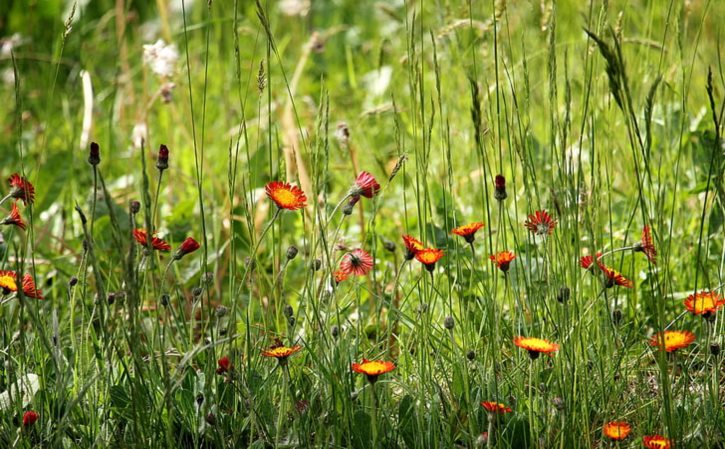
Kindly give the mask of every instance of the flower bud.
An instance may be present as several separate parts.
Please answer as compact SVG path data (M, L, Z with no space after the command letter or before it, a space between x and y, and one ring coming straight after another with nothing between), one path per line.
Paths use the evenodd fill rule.
M503 201L507 198L506 185L506 181L504 175L498 174L495 178L495 185L494 198L499 201Z
M169 151L167 145L161 144L159 148L157 160L156 165L157 169L162 172L169 167L168 161L169 157Z
M292 245L288 247L287 251L286 256L288 260L294 260L297 255L299 251L297 247L293 245Z
M453 317L451 316L446 316L444 320L444 326L447 330L451 330L453 329L455 325L455 321Z
M132 214L136 214L140 211L141 205L139 201L135 200L131 200L129 204L130 211Z
M95 142L91 142L89 154L88 161L90 165L95 166L99 164L100 162L100 149L99 145Z
M283 307L283 313L285 317L289 317L293 316L294 312L294 311L291 305L287 304Z
M475 359L476 355L475 351L471 350L469 350L466 355L466 356L469 361L473 361Z

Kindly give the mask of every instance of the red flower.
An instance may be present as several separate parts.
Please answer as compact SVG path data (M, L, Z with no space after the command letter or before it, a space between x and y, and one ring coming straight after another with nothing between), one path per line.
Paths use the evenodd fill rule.
M167 146L162 143L159 148L156 165L158 170L162 171L168 169L169 165L168 163L169 157L169 150Z
M11 189L9 196L16 199L21 199L25 205L34 203L35 190L33 185L23 177L22 177L17 173L13 173L8 179Z
M423 243L419 240L409 235L403 235L402 238L404 242L407 251L405 256L406 260L412 260L417 252L424 249Z
M499 201L503 201L507 198L506 185L506 180L504 176L498 173L495 178L495 185L494 198Z
M589 269L593 267L594 261L594 257L590 255L586 255L588 256L582 256L580 259L580 263L581 267L588 270ZM601 256L601 252L597 252L596 255L597 266L603 266L599 260L600 256Z
M39 418L39 414L33 410L29 410L29 411L24 412L22 420L23 427L29 427L33 425Z
M490 401L484 401L480 404L490 413L498 413L503 414L512 412L512 409L501 403L494 402Z
M16 203L13 203L12 205L10 214L1 221L0 224L5 225L14 225L18 227L23 230L26 230L26 225L24 221L23 221Z
M348 279L349 275L345 272L340 269L338 270L337 270L333 273L334 279L337 284L344 281L344 280Z
M178 260L186 255L191 253L199 249L200 245L196 240L191 237L187 237L177 249L174 255L174 260Z
M649 436L643 436L643 444L646 448L651 449L671 449L672 445L671 440L663 436L659 435L653 435Z
M594 270L594 262L604 276L604 284L607 289L617 285L627 288L632 288L634 285L632 281L626 278L616 270L605 265L600 259L602 253L598 252L596 254L596 259L590 255L584 256L580 258L580 265L585 269L592 271Z
M267 184L265 188L266 195L281 209L285 209L294 211L305 207L307 199L303 191L298 187L290 184L277 181L274 181Z
M457 227L452 230L453 234L464 237L467 243L472 243L475 239L475 233L479 230L485 226L481 221L472 223Z
M35 283L31 275L27 273L23 275L22 285L23 291L24 296L36 299L44 299L43 295L41 290L36 289Z
M634 251L643 252L651 263L656 266L656 261L657 253L652 239L651 232L649 225L645 225L643 229L642 234L641 240L635 247Z
M439 249L433 248L425 248L420 250L415 253L415 257L418 261L422 263L429 272L433 272L435 267L435 263L441 259L444 255L444 251Z
M516 257L514 253L510 251L503 251L489 257L497 266L502 272L506 273L509 269L510 264Z
M369 253L359 248L345 254L340 264L340 270L348 276L350 275L363 276L372 270L373 266L373 260Z
M353 186L350 191L350 196L359 196L361 195L367 198L371 198L380 191L380 185L371 174L365 171L361 171L357 177Z
M544 235L549 235L553 233L553 231L557 224L556 220L551 218L549 214L544 210L540 211L536 211L534 214L528 215L525 225L529 231L541 236Z
M170 251L171 247L170 244L154 235L152 238L152 245L153 249L161 251ZM141 229L135 229L133 232L134 239L142 246L147 247L147 234L145 230Z
M233 370L233 365L230 360L227 356L224 356L217 360L218 367L216 371L217 374L222 374L227 373Z

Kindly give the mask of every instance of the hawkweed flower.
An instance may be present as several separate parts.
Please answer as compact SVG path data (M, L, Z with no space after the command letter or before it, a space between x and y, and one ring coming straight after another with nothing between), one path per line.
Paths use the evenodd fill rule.
M616 441L620 441L626 439L630 434L632 429L630 424L626 422L622 421L612 421L604 424L602 431L605 436L610 439Z
M287 347L281 344L276 344L266 350L262 351L262 356L266 357L275 358L277 359L280 365L286 365L288 357L296 353L301 350L301 345L295 345L291 347Z
M290 184L277 181L274 181L267 184L265 188L266 195L276 204L279 209L296 210L300 209L306 206L307 199L303 191L298 187Z
M349 275L344 271L340 269L338 269L333 273L333 277L336 284L338 284L348 279Z
M409 235L403 235L402 237L406 250L405 260L412 260L415 256L417 252L424 249L423 243L419 240Z
M672 449L672 444L671 440L661 435L656 434L654 435L643 436L642 442L645 447L649 449Z
M506 180L504 176L498 173L495 178L495 185L494 198L499 201L503 201L507 198L506 185Z
M0 225L13 225L25 231L26 227L26 223L23 221L16 203L14 202L11 207L10 214L0 221Z
M364 276L372 270L373 266L373 260L369 253L359 248L349 252L344 255L340 264L340 270L347 275Z
M221 375L227 373L231 372L233 369L233 365L230 360L227 356L220 357L217 361L218 368L216 369L216 373Z
M529 215L525 223L525 227L531 232L539 236L544 236L552 234L557 224L557 220L553 219L545 210L541 210Z
M489 257L503 273L505 273L510 269L510 264L516 257L514 253L510 251L503 251L492 255Z
M645 225L642 232L641 241L636 244L632 249L636 252L643 252L651 263L656 266L656 260L657 254L656 250L651 233L650 225Z
M29 410L29 411L24 412L22 420L22 425L24 428L29 427L35 424L39 418L39 414L33 410Z
M351 366L352 371L366 375L368 380L371 384L377 381L378 376L390 372L395 369L395 365L389 361L372 361L363 358L363 363L352 363Z
M621 286L627 288L633 288L634 285L632 281L626 278L619 272L609 267L603 266L602 271L605 277L605 287L608 288L614 287L616 285Z
M25 205L33 204L35 197L35 190L33 185L25 178L14 172L8 179L9 185L12 187L7 197L22 200Z
M444 256L444 251L439 249L433 248L425 248L420 250L415 253L415 258L424 265L427 270L432 273L434 271L436 262L437 262Z
M14 271L0 270L0 290L2 290L3 294L6 295L11 293L17 291L17 276Z
M181 244L174 254L173 259L178 261L186 255L191 253L199 249L200 245L195 239L191 237L187 237Z
M685 308L694 315L700 315L704 318L709 318L715 314L719 308L725 305L725 300L715 292L703 291L689 295L684 302Z
M166 251L170 251L171 247L169 243L153 235L151 242L153 250ZM148 243L147 240L147 232L142 229L134 229L133 234L134 238L141 246L146 247Z
M100 148L97 142L91 142L89 151L89 155L88 160L89 164L95 167L96 166L100 163Z
M514 338L513 342L517 346L528 351L530 358L533 360L537 359L541 353L547 354L551 354L559 349L559 345L548 341L548 340L531 337L518 336Z
M594 256L590 255L580 257L580 266L586 270L594 269L594 263L595 261ZM601 252L596 252L596 258L597 266L604 266L599 260L601 256Z
M688 347L696 338L692 332L688 331L670 331L668 330L663 333L658 333L652 336L649 342L651 346L658 347L668 352L673 352Z
M23 295L30 298L39 299L44 299L44 297L41 290L37 289L34 281L31 275L27 273L23 275L22 284Z
M169 159L169 150L167 146L162 143L159 148L157 157L156 166L159 171L162 172L167 169L168 169L169 165L168 161Z
M362 196L371 199L379 192L381 187L374 177L368 172L362 170L357 177L353 185L349 191L349 196L356 197Z
M468 244L473 243L475 239L475 235L477 231L484 227L484 225L481 221L472 223L457 227L452 230L453 234L463 237Z
M483 401L480 403L490 414L503 414L512 412L512 409L501 403L489 401Z

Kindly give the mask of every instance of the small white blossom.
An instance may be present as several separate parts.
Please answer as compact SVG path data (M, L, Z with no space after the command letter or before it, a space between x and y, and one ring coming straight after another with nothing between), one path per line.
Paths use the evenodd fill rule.
M146 124L142 122L139 122L134 125L132 132L132 136L131 138L134 148L139 149L144 145L144 143L147 139L148 134L148 130Z
M300 16L302 17L306 16L309 12L311 4L310 0L281 0L278 6L281 13L288 16Z
M179 54L175 44L166 44L163 40L159 39L156 43L144 45L144 49L143 60L146 65L150 67L151 71L163 78L167 78L173 76L176 70L176 66L179 56Z

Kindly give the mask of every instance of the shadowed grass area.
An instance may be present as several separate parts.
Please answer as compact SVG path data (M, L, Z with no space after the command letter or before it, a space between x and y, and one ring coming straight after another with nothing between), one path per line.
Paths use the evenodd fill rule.
M0 12L1 177L18 174L0 188L0 290L0 447L279 447L423 448L440 447L542 448L643 447L722 448L724 439L722 334L725 197L722 123L725 84L719 38L725 3L714 1L439 1L299 0L15 2ZM671 441L656 447L655 434Z

